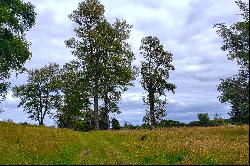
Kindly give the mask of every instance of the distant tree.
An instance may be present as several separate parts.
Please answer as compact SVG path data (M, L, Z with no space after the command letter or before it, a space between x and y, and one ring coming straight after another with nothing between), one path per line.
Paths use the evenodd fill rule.
M19 71L25 71L23 66L27 59L31 58L31 52L29 51L29 47L30 43L25 39L25 32L35 25L36 14L34 10L34 6L30 3L26 3L21 0L0 0L0 59L0 104L5 98L6 93L7 95L7 90L10 84L7 80L10 76L12 70Z
M161 120L159 124L156 126L161 127L178 127L185 126L185 124L178 121L170 120Z
M174 66L171 64L172 60L172 54L164 50L163 45L161 45L159 39L156 37L149 36L142 39L142 44L140 48L141 52L145 59L146 60L141 62L141 72L142 78L141 83L143 87L147 92L147 96L144 97L144 101L145 105L149 105L149 110L146 110L146 114L143 121L150 123L151 128L154 128L158 120L165 116L165 109L166 99L162 100L160 96L165 96L165 90L172 91L174 94L174 89L177 87L173 84L168 82L169 75L169 71L174 70Z
M229 60L236 60L240 68L238 75L233 76L226 79L222 79L222 82L218 85L217 90L223 93L219 96L219 100L223 103L227 103L226 102L230 103L231 107L231 111L229 114L234 122L241 123L249 123L249 4L240 0L237 0L236 3L239 7L242 12L240 15L243 17L243 20L235 23L229 27L226 26L225 23L218 23L213 26L218 28L217 32L223 39L224 45L220 48L224 51L228 51L228 56L227 54Z
M117 130L119 130L121 128L120 125L119 121L115 118L112 118L111 122L112 126L112 129Z
M39 126L44 124L44 119L47 114L51 115L51 109L57 108L60 100L60 96L58 91L59 87L58 79L59 69L59 65L55 64L56 63L52 63L50 64L45 66L40 69L30 70L28 73L28 83L23 85L13 87L13 96L16 97L20 98L20 102L18 106L18 107L23 106L26 113L30 114L29 118L30 118L39 122Z
M210 119L209 126L218 126L226 124L226 123L223 118L222 118L220 114L216 113L214 116L214 118L215 119L211 120Z
M214 116L214 120L217 120L222 119L220 114L216 113Z
M136 129L142 127L137 125L137 127L135 124L135 126L130 123L125 121L123 127L123 128L128 129Z
M208 113L204 113L203 115L203 113L199 113L197 116L199 120L201 126L208 126L209 124L210 119L209 118Z
M195 126L201 126L200 121L193 121L189 123L188 126L192 127Z
M123 128L127 128L127 129L131 128L132 124L126 121L125 121L123 125Z
M134 55L131 50L129 45L125 41L129 36L131 26L124 21L118 20L112 25L104 18L104 6L97 0L85 0L79 4L78 8L68 17L78 25L75 29L77 38L72 38L66 41L67 46L74 49L72 52L84 66L83 70L85 77L85 85L89 87L88 90L90 96L94 101L94 107L93 116L95 124L95 129L99 129L100 111L99 100L103 100L105 113L106 115L106 123L108 123L108 113L111 112L117 111L117 103L120 98L120 94L125 91L127 87L131 85L130 81L134 78L131 63L134 58Z

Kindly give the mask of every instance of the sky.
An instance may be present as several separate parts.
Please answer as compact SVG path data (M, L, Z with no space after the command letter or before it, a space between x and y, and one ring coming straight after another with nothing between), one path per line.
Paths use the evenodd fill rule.
M224 118L229 118L228 112L231 110L229 104L220 103L217 97L220 93L216 90L220 80L231 76L237 73L237 68L236 63L228 60L226 56L227 52L223 52L221 48L223 41L216 32L216 28L212 28L214 24L224 22L229 25L242 19L237 14L241 12L233 0L99 0L105 6L105 15L109 22L114 22L116 18L123 19L133 27L128 41L137 59L132 63L138 67L143 59L139 52L142 38L150 35L158 37L166 50L173 54L173 63L176 71L170 72L170 76L169 81L177 86L174 94L167 92L166 119L177 120L186 123L197 120L197 113L208 113L211 120L217 112ZM30 49L32 53L32 58L24 65L29 69L38 68L42 67L50 62L55 62L61 65L76 58L71 53L72 50L65 46L64 41L76 35L73 31L75 25L67 16L78 7L80 0L24 0L24 2L31 2L35 7L37 14L36 25L27 33L26 38L32 43ZM145 92L139 83L140 76L134 82L134 86L123 94L119 105L122 113L118 115L112 114L111 117L117 118L123 125L125 121L135 125L141 125L146 108L143 104L142 97ZM37 122L28 119L28 115L24 113L22 107L18 108L19 99L12 97L12 93L10 90L5 101L0 106L5 110L0 116L0 120L5 120L10 119L17 123L22 122L37 124ZM10 80L12 86L18 85L26 83L27 75L19 75L18 78L12 76ZM45 122L47 126L55 125L54 120L47 116Z

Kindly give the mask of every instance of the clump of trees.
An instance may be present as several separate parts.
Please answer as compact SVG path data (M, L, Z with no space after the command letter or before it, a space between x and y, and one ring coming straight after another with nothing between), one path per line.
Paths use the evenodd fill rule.
M126 41L129 37L131 26L125 22L127 21L118 19L111 25L106 19L104 15L104 6L97 0L87 0L80 3L78 8L68 17L78 25L75 29L76 34L76 38L72 38L66 41L66 45L74 50L72 52L77 58L77 59L82 65L81 69L84 74L84 81L85 91L87 91L88 98L92 98L94 101L94 109L91 113L95 124L95 129L99 129L100 110L102 110L103 117L105 120L105 125L107 129L109 126L109 119L108 114L111 112L118 112L119 110L117 105L122 93L127 90L128 87L132 85L131 81L135 79L135 71L132 65L132 62L135 58L130 46ZM100 109L100 101L104 102L103 103L102 109Z
M19 86L13 87L13 96L21 99L18 107L23 107L25 112L29 114L29 118L38 121L39 125L43 125L46 115L54 116L58 126L62 128L69 128L75 130L87 131L95 129L109 129L111 123L112 129L117 130L121 128L118 120L114 118L110 121L109 113L120 113L118 105L122 95L129 87L133 86L132 81L136 79L137 75L140 73L142 77L140 82L145 91L143 102L147 106L146 113L143 119L144 123L140 126L135 126L128 123L125 123L123 128L131 129L144 128L178 127L183 126L212 126L221 125L231 122L236 124L249 123L249 12L249 8L248 4L239 0L236 3L242 11L243 21L234 24L228 27L223 23L215 24L218 29L217 32L224 40L224 44L221 50L228 51L228 58L231 60L236 60L240 67L239 74L223 80L217 87L218 91L223 93L218 97L221 102L229 102L232 108L230 113L231 119L227 120L223 119L217 114L211 121L207 113L198 113L198 121L191 122L187 124L172 120L163 119L166 114L166 92L170 91L174 93L176 88L175 84L168 82L170 72L176 70L172 64L173 56L170 52L166 51L158 38L150 36L145 37L141 41L140 53L143 55L144 59L141 63L140 69L132 65L135 56L128 41L132 26L128 24L125 20L116 19L112 24L106 19L104 14L105 10L103 5L97 0L86 0L80 3L77 9L72 12L69 17L76 25L74 30L75 36L65 41L66 46L72 49L72 54L77 58L65 64L61 67L55 63L51 63L39 69L26 70L23 66L26 60L30 58L29 44L25 37L25 32L29 30L35 23L36 14L34 11L34 6L29 3L25 3L20 0L6 1L0 1L0 8L1 12L0 19L0 103L5 97L9 84L8 79L12 70L19 72L27 71L28 75L27 83Z

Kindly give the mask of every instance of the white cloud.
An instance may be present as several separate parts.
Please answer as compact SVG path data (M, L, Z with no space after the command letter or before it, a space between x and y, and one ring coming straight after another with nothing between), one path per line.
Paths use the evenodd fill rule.
M131 93L133 92L124 92L126 93L122 94L122 100L127 102L130 101L142 101L142 94L141 94L137 92Z
M221 104L216 97L220 94L216 90L216 85L220 82L220 78L225 78L234 74L237 70L236 64L227 60L226 53L221 51L222 39L218 36L213 28L214 23L223 22L230 24L238 20L240 17L235 15L240 12L233 0L171 0L100 0L105 7L105 14L109 21L113 22L115 18L124 19L133 26L129 41L137 59L133 64L139 66L142 59L139 49L142 38L148 35L158 36L166 49L173 54L173 63L176 70L170 74L170 81L177 85L176 94L167 93L167 97L169 105L167 106L168 114L168 118L171 118L187 122L196 118L197 111L209 112L212 114L217 111L221 113L225 116L229 110L228 105ZM35 5L38 14L36 26L28 32L27 38L32 41L31 50L33 54L32 59L25 65L29 68L36 68L41 67L49 62L55 62L62 64L69 61L74 58L69 49L65 47L64 41L75 35L73 31L74 24L69 20L68 15L77 8L78 4L82 0L44 0L40 1L34 0L24 0L30 2ZM130 121L136 124L141 123L145 108L142 101L143 89L138 81L140 77L135 82L135 86L122 95L122 100L120 106L123 113L118 116L120 121ZM17 101L8 95L5 105L9 110L5 112L3 116L17 121L26 120L27 115L21 112L21 108L17 109ZM18 84L25 83L25 78L23 75L19 80L11 79L13 85ZM50 119L47 123L51 125L54 122Z

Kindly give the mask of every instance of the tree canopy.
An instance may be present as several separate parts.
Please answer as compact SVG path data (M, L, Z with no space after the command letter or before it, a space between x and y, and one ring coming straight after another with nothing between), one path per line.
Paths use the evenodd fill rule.
M95 129L99 129L99 116L100 108L99 100L103 100L105 113L106 115L111 111L117 110L116 104L120 97L120 93L126 90L127 86L133 85L129 82L134 79L134 73L135 73L131 64L134 57L129 45L125 40L129 38L129 35L131 26L126 23L126 21L117 19L113 25L109 23L104 16L104 6L97 0L87 0L80 3L78 8L68 17L78 25L75 29L76 34L76 38L72 38L66 41L66 45L74 50L72 52L77 58L80 63L83 64L82 72L84 73L86 90L87 90L90 98L93 98L94 102L94 107L93 116L95 124Z
M226 79L222 79L222 81L217 88L221 94L218 99L223 103L228 102L231 106L231 110L229 114L234 122L245 123L249 123L249 4L246 3L239 0L235 2L239 7L242 12L240 15L243 17L243 20L235 23L229 27L224 24L226 23L219 23L214 26L218 28L217 32L223 39L224 45L220 48L224 51L228 51L228 56L227 54L229 60L236 60L240 68L240 69L237 75L230 77Z
M56 63L52 63L50 64L45 66L40 69L30 70L28 73L28 83L23 85L13 87L13 96L15 97L19 97L21 101L20 102L18 106L18 107L23 106L25 112L26 112L31 115L28 117L39 122L39 126L44 124L44 119L47 114L52 114L51 109L53 109L57 108L60 100L59 91L58 92L59 86L58 79L59 69L59 65L55 64Z
M148 109L143 120L149 122L152 128L156 125L156 122L165 116L165 109L166 99L162 99L161 96L165 96L165 90L174 92L176 86L168 81L169 75L169 71L172 71L176 68L171 64L172 60L172 54L164 50L163 46L160 42L160 40L156 37L149 36L142 39L141 44L142 42L141 48L140 46L141 53L144 57L145 61L141 61L141 72L142 78L141 82L142 86L148 94L144 97L144 101L145 105L149 105L149 111Z
M31 52L29 51L29 47L30 43L25 39L25 34L29 29L35 25L36 14L34 10L34 6L30 3L26 3L20 0L0 0L0 59L0 102L4 99L7 92L7 89L10 83L6 80L11 76L11 71L23 71L24 67L23 66L27 59L31 58Z

